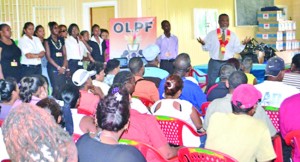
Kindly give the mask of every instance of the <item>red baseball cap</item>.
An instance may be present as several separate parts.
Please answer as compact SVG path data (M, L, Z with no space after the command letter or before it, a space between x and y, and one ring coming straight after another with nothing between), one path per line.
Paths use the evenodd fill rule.
M239 108L245 109L252 108L262 97L262 96L261 92L256 89L253 85L247 84L241 84L236 88L234 89L232 97L232 103L236 106L241 107ZM238 106L238 102L239 102L243 105L239 106Z

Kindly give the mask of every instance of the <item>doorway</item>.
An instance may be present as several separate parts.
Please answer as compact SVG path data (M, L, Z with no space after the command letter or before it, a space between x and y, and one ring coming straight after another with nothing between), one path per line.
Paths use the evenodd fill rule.
M83 30L87 30L90 31L93 24L98 24L101 28L105 28L109 30L109 19L112 18L117 18L118 16L118 5L117 0L113 0L115 1L111 1L93 2L83 3L82 8L83 6L82 18L83 26Z
M96 7L90 8L90 13L91 21L90 25L93 26L91 25L97 24L102 28L109 30L109 23L110 19L115 17L114 10L115 10L114 6L107 6L105 7Z

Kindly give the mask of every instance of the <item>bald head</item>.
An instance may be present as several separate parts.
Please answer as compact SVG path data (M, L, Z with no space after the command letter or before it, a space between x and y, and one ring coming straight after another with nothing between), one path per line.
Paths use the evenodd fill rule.
M189 55L185 53L182 53L178 55L175 60L174 64L175 70L174 68L174 73L175 73L180 76L182 77L186 75L185 74L190 70L191 65L191 61Z

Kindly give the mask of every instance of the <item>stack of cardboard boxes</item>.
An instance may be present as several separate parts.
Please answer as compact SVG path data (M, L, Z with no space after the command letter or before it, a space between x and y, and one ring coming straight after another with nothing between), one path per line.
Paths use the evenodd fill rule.
M257 15L259 24L258 27L258 31L256 34L256 38L258 42L262 42L270 46L279 51L289 51L292 55L295 53L299 52L300 45L298 40L296 40L296 22L294 21L288 20L284 20L282 15L282 11L259 11Z

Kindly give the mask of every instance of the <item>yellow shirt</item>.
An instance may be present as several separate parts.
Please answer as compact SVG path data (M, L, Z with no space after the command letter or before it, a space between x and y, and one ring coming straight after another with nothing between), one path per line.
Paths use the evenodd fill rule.
M250 116L246 115L236 115L232 113L227 114L223 113L216 112L211 116L209 124L207 131L207 139L205 147L209 149L215 150L229 155L241 162L254 162L255 160L260 161L268 161L273 159L277 156L274 151L269 131L266 125L261 121Z
M249 73L245 73L247 77L248 81L247 83L253 85L254 83L255 76L254 75Z

